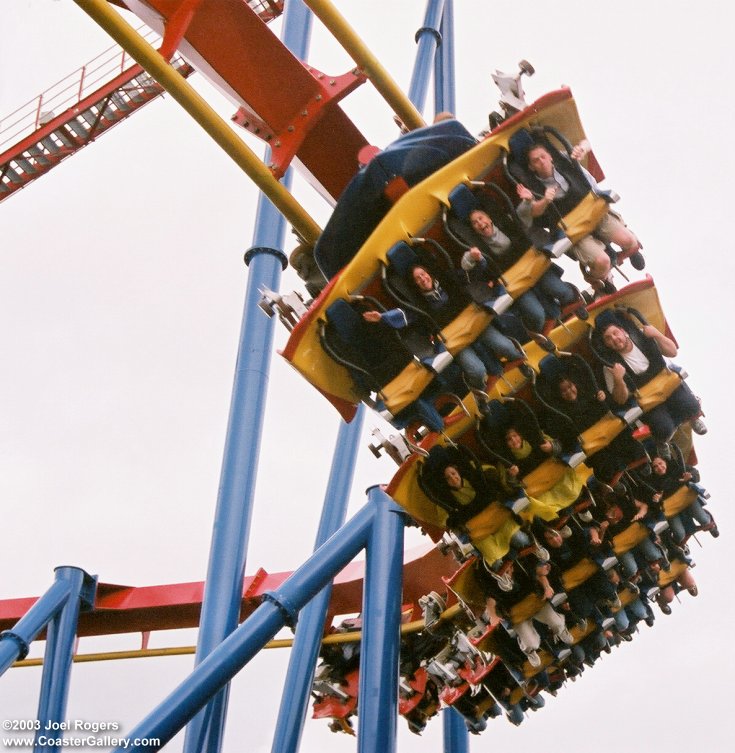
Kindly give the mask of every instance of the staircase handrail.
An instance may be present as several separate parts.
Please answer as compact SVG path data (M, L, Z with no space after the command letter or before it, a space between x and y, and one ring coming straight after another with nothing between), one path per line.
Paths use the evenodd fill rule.
M43 92L0 120L0 151L12 141L18 141L36 130L54 117L72 107L105 82L112 79L137 63L118 45L113 45L82 66L66 76ZM160 35L141 24L136 30L147 40L153 44L160 43Z

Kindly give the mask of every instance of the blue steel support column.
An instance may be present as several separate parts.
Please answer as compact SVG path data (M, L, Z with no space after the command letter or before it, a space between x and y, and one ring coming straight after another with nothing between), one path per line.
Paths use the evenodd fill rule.
M258 305L261 286L278 291L281 273L288 261L280 249L284 241L285 221L269 200L261 194L258 205L253 245L246 255L249 271L239 349L210 554L195 662L200 662L237 627L246 562L254 493L275 320L264 316ZM184 746L185 753L218 753L221 747L229 691L226 687L192 723L187 731ZM300 0L289 0L286 5L282 37L285 45L300 59L305 59L311 32L311 14ZM290 169L281 181L289 188L292 175ZM270 151L266 150L265 162L270 162Z
M435 61L435 112L447 111L456 114L455 93L454 27L453 6L453 0L445 0L441 26L442 38L438 56ZM443 753L469 753L469 733L463 718L454 708L449 707L442 711L443 729Z
M96 581L83 570L73 567L60 567L55 570L57 580L68 585L68 596L63 607L53 618L48 626L42 676L37 719L40 723L40 731L36 733L34 749L37 753L57 750L58 746L48 742L43 745L39 744L39 736L43 735L46 740L60 740L64 732L58 723L65 721L74 645L80 608L90 609L94 604Z
M469 734L463 717L453 707L446 707L441 713L443 724L443 753L469 753Z
M447 112L456 113L455 92L454 26L453 0L445 0L440 30L441 36L441 42L439 48L439 53L435 60L434 82L435 88L435 112Z
M296 753L299 747L311 691L312 684L332 588L330 583L301 611L284 684L284 689L271 750L274 753ZM364 406L360 405L357 415L350 424L342 423L339 431L315 546L319 547L340 528L344 521L353 477L354 466L364 414Z
M190 675L132 731L116 753L151 753L163 746L216 694L246 665L283 626L295 622L299 611L325 587L358 553L366 544L376 516L376 505L366 505L283 583L278 591L265 594L263 602L256 611L195 667ZM132 740L155 737L160 742L156 745L133 745Z
M360 661L358 743L358 753L395 753L396 747L400 638L400 621L403 565L404 511L379 487L373 487L369 492L369 504L375 507L375 517L368 542L366 569L363 597L363 630Z
M434 55L441 40L439 29L445 0L428 0L425 14L424 25L416 32L417 49L414 67L408 93L408 97L418 110L423 114L430 76L433 66Z
M7 630L0 633L0 676L17 660L22 659L27 655L30 644L52 618L64 605L69 598L70 586L68 582L57 579L44 595L39 598L30 609L16 624L12 630Z

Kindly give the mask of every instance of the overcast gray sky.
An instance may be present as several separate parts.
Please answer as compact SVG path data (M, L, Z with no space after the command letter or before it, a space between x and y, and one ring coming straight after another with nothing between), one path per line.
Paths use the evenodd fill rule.
M202 580L205 576L246 279L242 255L251 242L256 193L245 177L169 97L153 104L0 206L3 263L0 285L2 427L0 431L0 497L3 503L4 544L0 549L0 599L41 594L51 582L55 565L78 565L109 583L144 585ZM489 75L527 57L538 71L526 84L529 101L562 84L571 85L588 135L612 186L622 197L619 208L642 242L693 388L702 397L710 433L697 444L702 475L723 535L693 546L700 597L673 604L673 613L603 660L517 729L499 720L470 744L473 751L537 745L567 753L613 753L624 736L630 750L720 753L734 732L728 708L733 610L727 566L734 521L727 472L733 411L728 389L734 357L724 330L731 314L733 267L730 238L733 113L731 23L723 3L652 2L527 4L457 0L457 115L476 134L497 100ZM247 571L294 569L311 551L338 421L329 405L276 355L274 361ZM11 0L0 7L0 118L110 46L110 40L69 0ZM193 659L186 657L74 666L69 718L120 721L127 732L189 672ZM233 684L225 749L269 752L286 652L269 652L253 661ZM424 2L338 1L348 20L403 86L408 86ZM16 668L0 679L0 717L25 719L35 714L40 670ZM345 105L372 142L382 147L397 135L386 106L364 85ZM362 449L350 509L359 509L366 486L388 480L396 467ZM310 61L327 73L344 73L352 64L315 22ZM352 750L355 743L308 721L302 750ZM421 739L411 736L400 719L400 751L440 750L442 725L436 719ZM138 636L82 640L79 651L138 647ZM297 180L297 194L322 225L329 209ZM195 637L190 631L153 637L151 645L191 645ZM197 85L227 118L234 110L196 76ZM363 446L377 420L368 416ZM283 288L298 284L288 271Z

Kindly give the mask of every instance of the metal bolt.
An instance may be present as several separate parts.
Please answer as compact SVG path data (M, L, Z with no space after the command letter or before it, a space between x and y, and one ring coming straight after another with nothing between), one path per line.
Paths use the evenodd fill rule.
M315 98L316 101L320 101L322 100L322 96L321 94L317 94Z
M294 132L295 128L293 125L289 125L287 128L287 131L290 132Z
M308 115L308 111L306 110L302 110L301 113L302 116L305 117Z
M281 147L281 141L279 140L277 140L274 144L275 147L277 148Z
M336 81L333 79L330 80L330 85L333 86L336 84Z

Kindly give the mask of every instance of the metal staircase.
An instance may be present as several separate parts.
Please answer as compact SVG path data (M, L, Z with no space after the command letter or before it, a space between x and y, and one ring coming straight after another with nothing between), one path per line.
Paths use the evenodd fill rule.
M121 49L115 45L0 121L0 188L0 202L49 171L67 157L71 155L163 93L164 89ZM194 71L177 53L170 64L186 78ZM150 30L146 37L155 44L157 35Z

